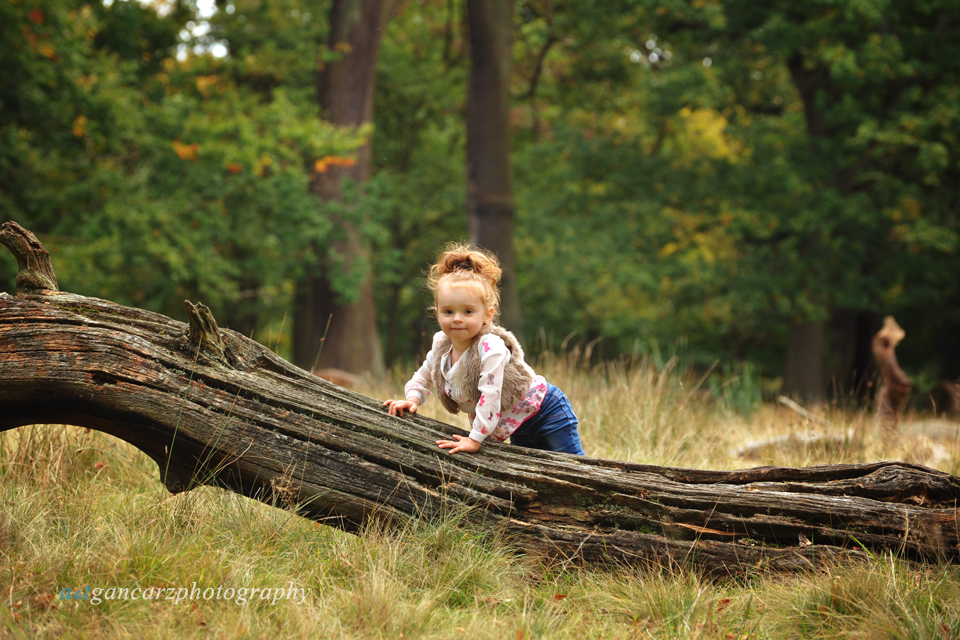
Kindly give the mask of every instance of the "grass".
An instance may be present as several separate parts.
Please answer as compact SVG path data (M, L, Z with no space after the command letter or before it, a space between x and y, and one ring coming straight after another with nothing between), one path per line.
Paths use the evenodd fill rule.
M0 434L0 637L272 638L277 637L364 638L917 638L960 639L960 568L948 565L912 565L884 555L862 564L838 566L800 575L760 575L736 581L710 582L691 574L645 571L628 567L574 568L516 555L496 533L469 527L460 513L390 532L373 527L356 537L304 520L293 513L208 487L173 497L162 489L156 465L133 447L103 434L71 427L35 426ZM537 368L567 393L579 415L587 454L655 464L717 469L772 464L792 466L905 458L956 473L960 470L960 452L952 425L933 425L909 417L900 439L882 438L870 416L826 407L812 419L780 405L760 405L735 397L736 386L676 371L670 360L659 368L646 361L610 363L587 371L576 355L543 359ZM109 588L192 588L200 589L310 589L300 605L292 598L263 600L249 593L242 605L233 599L154 600L60 599L64 589ZM754 448L748 461L734 453L750 441L815 434L826 437L790 440ZM369 385L367 392L381 399L398 395L405 371L392 380ZM423 406L422 413L446 419L435 400Z

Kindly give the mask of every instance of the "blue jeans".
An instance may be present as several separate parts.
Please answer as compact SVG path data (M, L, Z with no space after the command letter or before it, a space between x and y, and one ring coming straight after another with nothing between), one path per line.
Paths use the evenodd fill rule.
M541 406L537 413L527 419L510 437L510 443L522 447L584 455L578 431L578 420L565 394L557 387L548 383L548 389Z

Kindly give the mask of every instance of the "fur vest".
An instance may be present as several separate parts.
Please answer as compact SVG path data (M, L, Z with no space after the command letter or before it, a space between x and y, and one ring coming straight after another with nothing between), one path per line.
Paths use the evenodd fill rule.
M479 401L480 395L479 388L481 365L479 341L485 334L493 334L501 338L511 354L504 371L501 398L501 410L506 411L515 406L527 393L533 381L535 373L525 362L522 348L513 334L499 326L491 324L485 326L474 338L470 346L461 356L458 362L464 382L468 387L473 402ZM445 393L442 366L443 356L452 350L452 340L441 332L437 332L433 345L433 368L432 375L438 398L448 411L455 414L461 410L459 404Z

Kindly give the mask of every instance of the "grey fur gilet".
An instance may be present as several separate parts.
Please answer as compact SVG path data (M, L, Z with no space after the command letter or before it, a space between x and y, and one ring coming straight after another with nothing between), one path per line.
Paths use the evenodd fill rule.
M501 327L491 324L484 327L473 340L470 346L461 356L459 364L463 371L464 382L468 387L473 402L479 401L480 396L479 387L481 369L480 348L479 343L482 336L492 333L503 340L511 355L504 371L501 399L501 411L507 411L515 406L525 395L533 382L534 372L525 362L523 350L514 335ZM438 398L447 410L455 414L461 410L459 404L444 392L444 377L441 368L442 357L452 349L452 340L439 331L433 342L433 368L432 375Z

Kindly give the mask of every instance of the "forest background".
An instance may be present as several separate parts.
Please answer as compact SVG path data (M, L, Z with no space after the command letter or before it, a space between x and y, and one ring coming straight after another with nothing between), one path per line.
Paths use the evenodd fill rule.
M450 239L478 239L500 252L508 267L504 319L534 353L577 345L599 358L680 353L694 366L765 377L778 390L812 398L867 390L870 340L884 315L894 314L908 336L899 349L901 365L922 385L960 378L960 64L960 4L950 0L808 0L801 2L594 0L236 0L217 4L0 0L0 213L37 233L54 257L61 288L181 317L184 298L208 304L221 324L252 336L308 369L316 365L381 375L390 364L412 365L426 350L435 328L422 278L425 267ZM0 290L13 291L16 265L0 258ZM478 161L478 142L499 141L494 154Z

